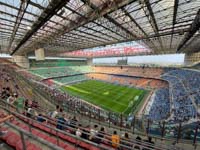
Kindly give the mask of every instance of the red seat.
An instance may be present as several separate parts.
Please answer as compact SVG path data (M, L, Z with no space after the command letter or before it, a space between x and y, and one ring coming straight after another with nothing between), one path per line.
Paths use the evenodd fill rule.
M19 124L19 122L15 120L14 120L10 123L17 125Z
M66 135L62 133L58 132L58 136L64 140L68 141L69 140L69 136Z
M48 137L48 136L42 133L39 133L38 136L43 139L47 139Z
M80 146L86 149L90 149L91 145L87 143L80 141L79 144Z
M88 149L93 150L100 150L100 148L92 146Z
M68 146L68 145L63 142L59 141L58 146L64 148Z
M50 128L44 126L42 128L44 129L41 129L47 132L50 133L51 129L50 131Z
M42 127L41 126L39 123L35 123L34 121L33 126L34 126L38 128Z
M100 144L103 148L112 150L114 149L110 146L104 144Z
M53 128L51 131L50 129L50 133L56 136L56 132ZM59 133L59 132L58 131L58 133Z
M65 147L62 147L63 149L68 150L76 150L78 149L70 145L66 145Z
M15 134L16 135L9 136L6 140L7 143L11 146L15 147L17 142L18 142L22 139L17 135Z
M22 129L28 131L29 129L29 127L27 125L23 124L19 124L18 126Z
M35 129L32 129L32 134L37 135L41 133L41 132Z
M52 137L48 137L46 140L56 145L57 145L57 139Z
M11 131L7 131L9 132L0 138L3 140L7 140L8 137L16 135L14 132Z
M42 150L42 148L40 148L35 145L31 143L26 147L26 150Z
M16 145L16 150L23 150L23 145L21 140L17 142ZM30 143L31 142L25 141L25 143L26 149Z

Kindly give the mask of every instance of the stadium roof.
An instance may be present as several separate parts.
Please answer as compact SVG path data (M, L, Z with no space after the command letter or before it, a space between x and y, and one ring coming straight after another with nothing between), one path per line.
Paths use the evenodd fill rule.
M146 44L151 49L153 54L160 54L182 52L188 52L188 53L200 50L200 45L198 44L200 40L199 36L200 18L200 0L0 0L0 52L3 52L13 54L23 54L34 50L38 48L45 48L47 55L56 55L63 52L89 48L128 41L138 41Z

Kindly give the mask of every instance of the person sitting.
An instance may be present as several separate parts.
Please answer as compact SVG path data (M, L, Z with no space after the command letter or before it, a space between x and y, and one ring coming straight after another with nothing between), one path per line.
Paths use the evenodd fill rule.
M25 108L24 108L27 112L29 104L29 100L27 98L24 103L26 104L24 104Z
M38 122L46 122L47 120L41 115L43 114L38 114L37 119Z
M32 107L29 107L27 110L27 115L26 113L27 117L31 118L33 114L33 110Z
M94 125L94 128L91 128L90 131L90 135L89 140L94 141L95 141L96 136L95 138L96 134L97 136L98 130L98 125Z
M81 125L80 123L75 133L77 137L81 137L82 133L81 128L80 130Z
M10 103L13 99L12 95L8 94L7 96L8 98L6 100L7 103Z
M59 110L59 109L60 108L58 104L56 107L56 110L52 112L51 117L52 119L53 117L53 119L57 117Z
M75 115L71 120L70 125L70 127L75 128L78 120L77 119Z
M149 149L147 148L142 149L144 150L148 150L153 149L154 142L152 140L152 136L151 138L149 135L148 140L143 140L146 142L152 145L147 146L149 147Z
M56 128L62 130L64 130L64 125L66 124L65 115L63 113L62 116L59 116L57 122L57 124Z
M83 128L81 137L84 139L88 140L89 138L89 131Z
M142 139L140 138L142 137L137 136L136 139L136 143L137 145L133 148L136 149L140 149L140 146L138 146L142 144L140 143Z
M121 142L122 147L121 150L127 150L131 149L131 146L132 146L131 143L129 143L130 138L129 137L128 133L125 133L124 136L124 140L122 141ZM130 148L128 148L129 146Z
M6 101L8 102L6 103L13 104L17 99L18 95L15 93L14 94L9 96Z
M119 135L117 135L117 131L113 131L113 135L111 137L112 142L112 146L116 149L119 147L120 139Z
M106 128L102 127L101 128L97 135L96 142L98 144L100 144L103 140L105 133L105 129Z
M33 100L31 105L32 105L33 108L38 108L38 102L34 100Z

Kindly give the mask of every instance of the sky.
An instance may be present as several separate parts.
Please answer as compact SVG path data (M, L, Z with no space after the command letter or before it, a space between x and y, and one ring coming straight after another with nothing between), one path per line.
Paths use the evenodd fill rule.
M156 55L142 56L138 56L122 57L118 57L102 58L97 58L93 59L93 63L100 63L104 64L105 63L109 63L116 64L117 62L117 60L126 59L127 59L128 64L151 64L168 65L174 64L178 65L182 65L184 62L184 54L169 54L167 55Z
M127 59L128 64L151 64L168 65L172 65L177 64L175 65L180 65L184 64L184 54L169 54L167 55L157 55L141 56L137 56L121 57L117 57L99 58L95 58L93 59L93 63L104 64L106 63L117 64L117 61L123 59ZM50 57L46 57L46 59L64 59L72 60L75 58L68 58ZM5 58L11 58L11 56L7 54L1 54L0 52L0 57ZM35 57L29 57L29 59L35 59ZM79 57L79 60L86 60L84 59L80 59ZM76 57L75 60L77 59Z

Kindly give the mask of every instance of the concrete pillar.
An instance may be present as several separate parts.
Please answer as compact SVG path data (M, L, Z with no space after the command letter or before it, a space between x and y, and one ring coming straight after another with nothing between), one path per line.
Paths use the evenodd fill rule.
M35 52L36 61L41 60L45 60L44 48L38 48L40 49L36 49Z
M29 60L27 56L23 56L15 55L13 57L13 62L14 62L19 66L23 68L27 68L26 69L30 68L30 65Z
M185 54L185 60L184 61L186 65L190 65L200 62L200 52L196 52L198 53Z
M87 61L87 65L92 65L93 64L92 60L94 60L92 58L88 58Z

